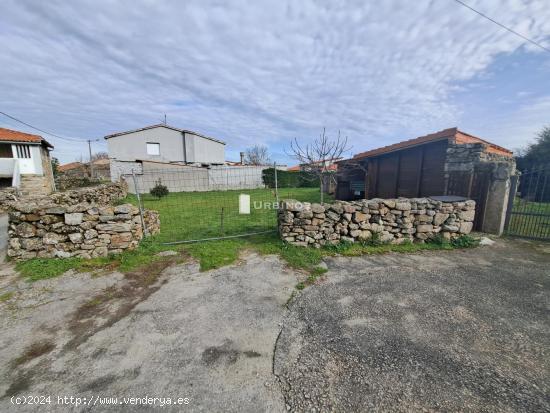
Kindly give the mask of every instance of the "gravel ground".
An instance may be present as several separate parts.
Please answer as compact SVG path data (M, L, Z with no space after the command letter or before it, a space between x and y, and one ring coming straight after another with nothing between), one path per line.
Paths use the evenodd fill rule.
M286 411L284 401L272 369L274 344L280 331L286 303L297 281L295 276L276 256L265 257L249 254L238 264L200 274L197 264L172 265L163 270L156 283L149 285L131 284L132 280L141 280L138 274L124 276L116 273L93 277L88 274L71 274L29 285L5 275L6 288L15 289L17 296L0 306L0 412L70 411L117 412L150 411L176 412L187 411L205 412L224 411L233 412ZM188 398L190 404L160 407L130 405L63 406L52 404L37 410L35 406L12 406L10 399L12 395L29 395L74 396L93 401L95 397L155 397ZM31 348L32 354L25 356Z
M550 248L527 242L499 241L495 245L471 250L437 253L332 259L328 261L329 273L318 285L308 289L293 302L276 346L275 373L280 377L286 402L292 411L466 411L523 412L550 411L550 306Z
M191 262L176 264L184 257L172 256L133 273L74 274L30 284L20 279L9 264L0 265L0 294L11 293L10 299L0 302L0 412L36 412L224 411L235 412L334 411L549 411L549 335L550 246L503 240L492 246L465 251L327 259L329 271L316 285L306 288L285 306L298 280L305 276L287 268L277 257L246 254L238 264L203 273ZM41 407L11 404L11 395L74 396L93 401L95 397L188 397L189 405L163 407L124 405L69 406L55 404Z

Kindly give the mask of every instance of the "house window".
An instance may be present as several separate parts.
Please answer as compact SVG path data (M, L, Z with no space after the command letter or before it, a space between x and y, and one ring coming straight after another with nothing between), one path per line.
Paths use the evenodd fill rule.
M28 158L26 159L31 158L30 149L31 148L27 145L16 145L17 158L21 159Z
M150 155L155 156L159 156L160 154L160 144L158 143L147 143L147 154Z
M0 158L12 158L12 151L11 144L0 144Z

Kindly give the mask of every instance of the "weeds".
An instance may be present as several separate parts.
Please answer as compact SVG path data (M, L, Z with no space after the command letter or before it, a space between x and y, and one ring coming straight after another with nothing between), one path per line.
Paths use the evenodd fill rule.
M156 261L166 259L157 255L158 252L169 249L175 249L192 257L199 261L201 272L222 267L236 262L242 249L251 249L263 254L279 255L290 267L308 272L308 279L298 284L296 289L302 289L311 284L327 270L319 266L325 256L354 256L386 253L390 252L407 253L428 250L449 250L455 248L470 248L478 245L479 241L471 236L463 235L450 241L439 235L424 243L413 243L407 240L400 244L383 243L375 233L369 240L354 243L344 242L334 245L328 245L321 248L307 248L294 246L281 240L276 233L245 238L240 238L185 244L173 247L163 246L146 240L135 250L124 252L118 255L87 260L79 258L57 259L34 259L18 263L16 269L31 282L58 276L71 269L78 271L116 270L127 273L146 266Z
M11 299L14 293L12 290L11 292L7 292L3 294L0 295L0 303L3 302L5 302Z
M27 348L23 354L12 361L12 366L15 367L26 363L33 359L34 359L50 352L56 347L52 342L46 341L36 342L32 344Z

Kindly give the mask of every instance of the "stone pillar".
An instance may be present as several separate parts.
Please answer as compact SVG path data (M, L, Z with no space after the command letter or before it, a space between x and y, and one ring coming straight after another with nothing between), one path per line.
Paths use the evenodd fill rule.
M485 206L485 213L482 230L489 233L499 235L503 233L511 185L511 178L515 173L515 164L512 160L511 162L495 162L493 168Z

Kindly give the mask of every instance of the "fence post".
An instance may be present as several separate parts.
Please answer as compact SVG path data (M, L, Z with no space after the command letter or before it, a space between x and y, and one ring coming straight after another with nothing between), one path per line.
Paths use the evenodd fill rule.
M517 186L519 177L517 173L510 177L511 186L510 187L508 202L506 212L504 227L504 231L507 231L510 223L511 215L513 210L513 206L517 190Z
M275 160L274 165L274 177L275 193L277 205L279 204L278 184L277 169L277 165Z
M143 209L140 195L136 177L134 169L132 169L132 176L137 199L138 200L138 204L140 216L141 223L144 236L147 236L147 229L145 225L144 218Z

